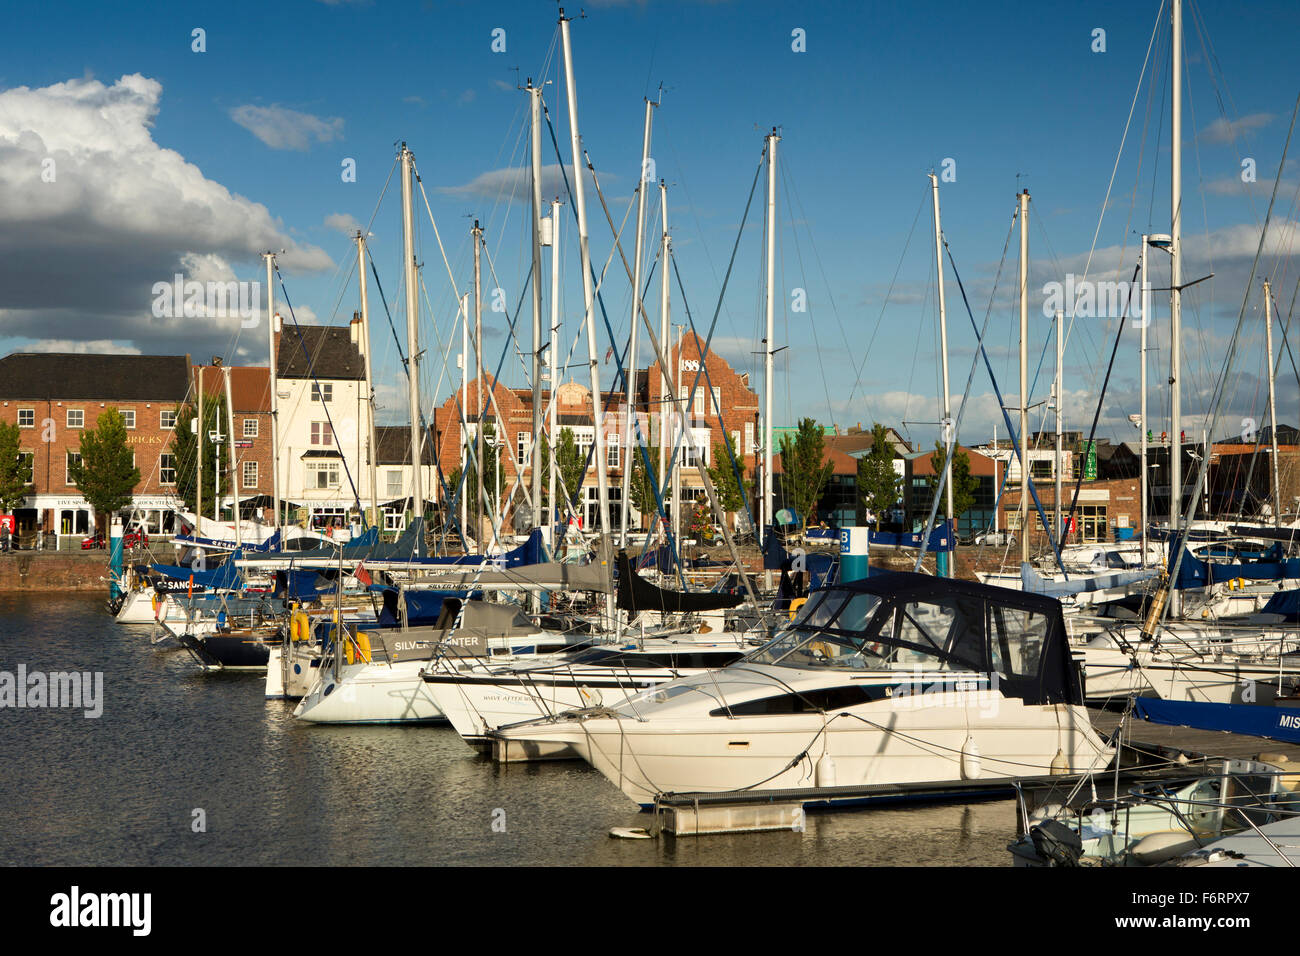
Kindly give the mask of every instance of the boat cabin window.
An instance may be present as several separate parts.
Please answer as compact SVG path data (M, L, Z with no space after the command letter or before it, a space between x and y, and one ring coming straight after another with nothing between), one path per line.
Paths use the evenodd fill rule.
M1007 678L1032 678L1037 677L1048 625L1048 618L1043 614L1015 608L989 604L988 609L988 629L992 670Z
M859 669L878 668L883 664L878 643L867 641L866 627L882 601L874 594L848 594L842 591L826 591L813 594L819 601L811 613L801 615L772 641L749 656L747 660L758 663L795 667L829 667Z

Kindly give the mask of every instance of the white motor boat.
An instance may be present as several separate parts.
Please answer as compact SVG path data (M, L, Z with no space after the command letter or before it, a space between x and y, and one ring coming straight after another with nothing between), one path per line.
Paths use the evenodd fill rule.
M590 642L591 635L549 632L536 626L518 606L447 597L437 625L430 627L376 629L351 635L345 647L352 659L320 663L317 679L294 711L297 718L316 723L424 723L445 719L420 674L444 641L476 654L543 654Z
M612 706L649 687L733 663L754 647L744 634L713 633L644 639L634 643L610 644L515 660L508 662L442 656L424 671L423 681L441 711L469 746L485 751L493 748L488 732L506 724L550 716L578 708ZM551 748L524 745L506 748L500 757L510 761L577 758L581 755L567 745Z
M491 737L543 746L570 745L637 804L651 806L659 794L820 788L885 784L938 783L1095 771L1107 766L1115 752L1093 730L1083 703L1082 680L1067 643L1060 605L1055 599L968 582L908 573L874 574L867 579L814 592L795 619L766 645L729 667L659 685L616 706L499 728Z

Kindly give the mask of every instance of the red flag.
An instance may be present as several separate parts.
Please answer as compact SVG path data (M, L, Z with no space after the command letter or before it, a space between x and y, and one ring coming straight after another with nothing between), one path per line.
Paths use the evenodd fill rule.
M611 345L607 350L605 357L605 363L607 364L613 354L613 348Z
M373 584L373 578L364 568L364 561L362 561L353 573L353 577L364 585L368 587Z

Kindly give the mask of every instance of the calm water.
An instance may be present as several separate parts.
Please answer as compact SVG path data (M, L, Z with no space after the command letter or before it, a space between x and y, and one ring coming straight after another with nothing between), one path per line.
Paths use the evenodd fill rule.
M499 769L467 748L450 728L320 727L295 722L288 702L264 700L262 676L206 676L196 670L183 650L152 648L147 629L113 624L99 595L46 596L0 593L0 670L103 671L103 715L87 720L80 710L0 710L0 864L101 864L656 865L1009 865L1005 846L1015 833L1014 801L810 815L806 831L628 842L607 837L613 826L647 826L650 821L598 773L579 762ZM194 809L206 812L207 833L191 832ZM492 830L496 810L504 811L505 833Z

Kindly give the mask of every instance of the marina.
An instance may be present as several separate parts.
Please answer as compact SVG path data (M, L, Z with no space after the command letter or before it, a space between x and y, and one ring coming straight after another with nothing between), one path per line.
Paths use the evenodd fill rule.
M305 889L295 868L986 868L1021 901L1093 886L1102 925L1193 897L1109 896L1090 869L1148 871L1147 883L1202 880L1216 907L1245 901L1208 873L1293 867L1300 816L1300 427L1300 372L1292 356L1300 192L1294 173L1300 91L1239 20L1183 0L1099 8L1099 25L1053 56L1050 30L1080 31L1049 8L1018 42L1026 73L991 67L978 41L1005 38L978 10L782 8L687 2L496 6L401 4L303 3L232 10L172 51L74 20L90 64L20 62L0 87L0 222L31 238L0 271L0 864L79 876L50 896L49 927L149 930L151 894L122 896L125 918L82 871L283 867L260 906ZM1170 928L1250 926L1250 916L1197 914ZM937 68L922 71L899 43L926 36ZM230 25L247 40L238 71L227 57ZM126 10L128 23L162 31L164 18ZM863 59L857 36L885 42L879 59ZM1294 9L1268 12L1299 31Z

